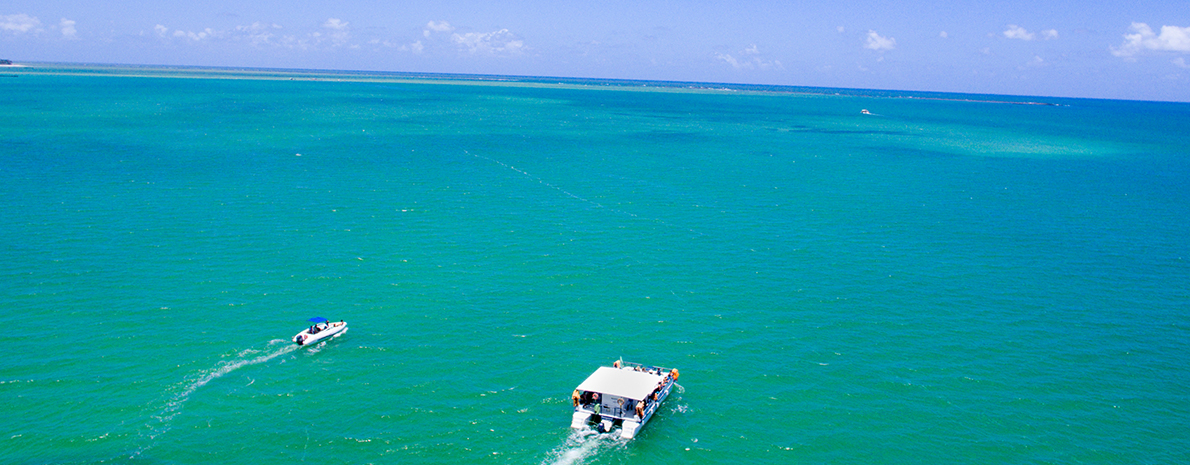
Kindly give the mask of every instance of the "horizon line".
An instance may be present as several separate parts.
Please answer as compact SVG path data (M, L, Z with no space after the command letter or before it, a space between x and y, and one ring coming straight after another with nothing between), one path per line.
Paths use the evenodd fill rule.
M338 69L249 67L227 66L112 63L17 61L9 59L10 65L0 65L0 69L22 70L29 74L71 74L75 73L33 72L37 65L46 65L79 68L136 68L165 70L181 69L243 72L271 72L293 75L270 78L278 81L285 77L293 78L303 75L345 75L385 77L404 77L411 80L434 81L454 81L515 84L555 84L597 88L590 81L613 85L625 89L650 86L654 89L686 89L690 90L777 93L884 98L897 98L988 103L1062 106L1057 103L1023 99L1086 100L1165 103L1190 103L1174 101L1119 99L1084 97L1037 96L987 93L970 93L943 91L857 88L716 82L565 76L542 76L507 74L478 74L435 72ZM205 78L200 76L122 75L145 77L176 77ZM980 99L944 97L945 96L968 96L991 97ZM545 81L560 80L557 84ZM270 79L264 76L255 79Z

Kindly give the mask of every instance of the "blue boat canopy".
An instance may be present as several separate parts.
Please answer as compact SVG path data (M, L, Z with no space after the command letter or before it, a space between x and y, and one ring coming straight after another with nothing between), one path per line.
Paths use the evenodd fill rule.
M314 317L309 319L308 320L308 321L316 323L328 322L328 320L322 317Z

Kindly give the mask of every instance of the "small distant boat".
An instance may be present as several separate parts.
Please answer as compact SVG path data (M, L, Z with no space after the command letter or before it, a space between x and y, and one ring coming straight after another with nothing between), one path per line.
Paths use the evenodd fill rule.
M291 339L299 345L306 345L334 337L346 332L348 328L344 321L333 323L322 317L314 317L307 320L315 324L300 332Z
M571 427L575 429L587 428L594 421L599 432L609 432L619 425L621 439L632 439L640 428L653 416L671 391L679 375L678 370L618 361L611 367L600 367L576 388L571 397L574 409Z
M861 114L866 115L871 115L871 113L866 109L861 109Z

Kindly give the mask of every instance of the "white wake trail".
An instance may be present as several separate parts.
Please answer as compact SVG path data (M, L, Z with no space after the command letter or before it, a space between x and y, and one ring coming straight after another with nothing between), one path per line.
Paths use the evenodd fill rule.
M618 439L618 433L600 433L590 429L572 431L563 444L547 454L546 458L541 465L578 465L603 451L618 447L623 447L625 442Z
M177 392L167 399L159 412L152 416L153 421L146 425L148 431L140 435L151 441L170 430L172 426L172 421L180 412L191 395L200 388L217 379L243 367L263 363L294 351L301 347L287 341L278 339L269 342L269 347L263 350L250 349L242 351L233 359L219 362L212 368L200 371L194 375L187 377L185 381L176 386ZM152 447L150 445L139 448L131 457L135 457Z

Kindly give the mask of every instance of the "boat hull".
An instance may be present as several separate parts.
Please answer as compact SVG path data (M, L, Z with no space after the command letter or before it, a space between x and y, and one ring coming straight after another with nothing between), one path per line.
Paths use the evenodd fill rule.
M654 415L671 392L676 383L677 371L655 367L644 367L638 364L622 366L603 367L581 384L575 391L573 399L574 405L571 427L577 429L589 428L594 422L600 432L610 432L616 427L620 427L619 436L624 439L633 439L639 431Z
M337 336L347 331L347 324L344 322L337 322L335 323L329 323L326 328L312 334L310 333L310 329L303 330L293 337L291 340L299 345L308 345Z

